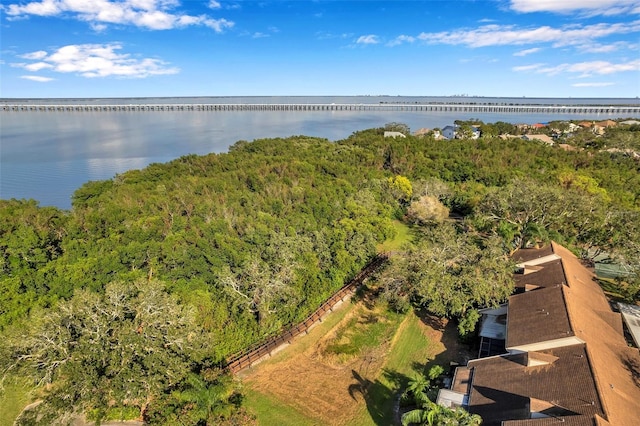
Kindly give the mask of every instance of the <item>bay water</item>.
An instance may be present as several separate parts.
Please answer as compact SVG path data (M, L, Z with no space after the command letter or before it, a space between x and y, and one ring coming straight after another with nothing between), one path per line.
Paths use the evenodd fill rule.
M43 206L52 205L64 209L70 209L72 193L86 181L109 179L127 170L143 168L151 163L166 162L184 155L226 152L236 141L299 135L315 136L334 141L346 138L355 131L382 126L391 122L406 123L412 130L447 126L456 120L479 119L485 122L535 123L556 120L602 120L613 117L606 114L550 114L383 111L23 111L1 111L0 116L0 198L35 199ZM158 104L182 103L241 104L265 103L270 104L293 103L341 104L382 103L461 103L571 105L638 105L638 99L574 99L387 97L354 97L154 98L119 99L1 99L0 104Z

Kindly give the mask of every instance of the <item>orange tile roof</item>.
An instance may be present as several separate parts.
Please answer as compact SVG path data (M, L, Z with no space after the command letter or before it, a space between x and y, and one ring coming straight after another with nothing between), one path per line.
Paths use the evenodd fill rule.
M585 343L574 343L554 348L471 361L468 367L473 369L473 380L470 398L470 411L480 413L487 425L521 426L550 424L560 418L527 419L529 411L544 404L549 404L571 410L573 414L562 413L563 421L570 425L621 426L640 426L640 353L638 349L628 347L623 335L621 314L613 312L593 273L582 265L577 257L559 244L553 243L546 248L535 250L519 250L512 257L520 262L532 262L536 266L528 269L532 273L518 277L519 286L536 289L510 297L507 347L554 340L564 332Z
M560 245L552 243L554 252L562 257L568 285L564 290L568 313L576 336L586 342L587 351L593 365L594 375L607 417L611 425L630 426L640 425L640 352L628 346L622 334L621 314L613 313L603 291L590 271L581 265L576 256Z

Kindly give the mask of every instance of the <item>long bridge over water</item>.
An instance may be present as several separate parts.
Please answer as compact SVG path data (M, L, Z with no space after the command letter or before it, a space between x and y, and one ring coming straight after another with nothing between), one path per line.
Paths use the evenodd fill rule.
M548 105L488 104L415 104L390 103L370 104L307 104L302 104L0 104L0 111L6 112L69 111L96 111L100 112L119 111L396 111L419 112L458 112L481 113L545 113L606 114L618 116L633 115L640 115L640 105L616 105L612 106L596 105Z

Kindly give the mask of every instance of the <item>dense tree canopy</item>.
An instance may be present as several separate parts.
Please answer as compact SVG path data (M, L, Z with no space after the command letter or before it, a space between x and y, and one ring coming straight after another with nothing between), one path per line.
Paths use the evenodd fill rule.
M227 395L221 379L206 379L227 357L307 315L354 274L375 254L377 244L394 235L393 219L416 223L416 244L397 256L384 283L384 295L400 310L412 303L435 314L459 318L462 332L472 329L477 307L496 304L509 294L509 267L505 254L517 247L556 239L588 257L603 251L637 272L640 246L640 162L624 152L600 150L608 145L635 147L640 134L633 126L605 133L597 147L584 144L585 150L565 150L540 143L489 136L516 130L503 122L489 126L473 121L488 133L478 140L437 141L432 137L383 138L384 128L363 130L338 143L304 136L237 142L226 154L193 155L123 173L108 181L88 182L75 192L71 212L37 205L34 201L0 200L0 332L16 337L27 320L31 332L4 353L5 369L18 357L26 370L30 360L41 360L38 381L54 381L42 407L55 406L57 398L84 398L78 409L103 406L107 399L143 408L158 418L169 419L192 401L207 395ZM106 325L108 315L122 315L118 333L135 348L149 329L134 319L139 313L116 314L117 294L136 303L155 294L155 306L165 306L177 316L165 333L149 339L169 345L152 353L173 374L159 382L152 376L124 391L111 364L136 358L131 365L144 365L144 357L118 346ZM93 367L82 372L74 362L46 364L69 351L70 341ZM207 335L207 344L198 349L195 340L178 345L163 339L192 336ZM45 337L57 329L62 335L50 348L34 337L37 326ZM107 380L116 395L88 391ZM89 341L112 349L103 354L86 352ZM150 402L162 400L175 411L154 407ZM454 225L445 220L447 211L460 220ZM62 390L69 381L84 385ZM184 351L168 355L167 349Z
M393 306L402 306L409 301L435 315L459 319L459 330L462 335L474 330L475 323L479 317L476 310L480 307L498 306L514 291L512 278L513 268L507 258L502 241L498 236L483 238L463 230L458 226L447 224L424 229L424 235L403 255L394 257L392 267L385 273L384 290Z
M137 410L139 418L146 418L148 407L161 406L172 391L186 392L192 385L197 387L189 392L205 392L209 386L196 375L207 366L208 341L201 327L197 325L193 307L178 303L175 297L166 293L164 285L157 281L139 280L132 283L116 282L107 285L103 295L81 289L68 301L61 302L53 308L33 314L23 331L9 334L3 346L1 364L9 371L31 379L42 391L40 404L24 413L19 424L29 424L37 418L39 424L63 422L75 415L89 413L100 420L110 408L127 407ZM214 402L219 405L232 405L230 393Z

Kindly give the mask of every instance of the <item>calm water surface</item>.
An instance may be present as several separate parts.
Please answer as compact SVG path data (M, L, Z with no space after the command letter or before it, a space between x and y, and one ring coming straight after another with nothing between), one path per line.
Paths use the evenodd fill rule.
M272 112L262 111L218 112L208 111L134 112L0 112L0 198L34 198L42 205L52 205L65 209L71 208L70 198L73 192L86 181L108 179L127 170L141 168L155 162L165 162L184 155L227 152L229 146L240 140L301 135L316 136L334 141L348 137L354 131L381 126L394 121L408 124L411 129L443 127L458 119L478 118L486 122L505 121L515 123L525 122L530 123L565 119L570 120L618 118L601 115L591 116L575 114L471 114L444 112L387 112L356 111ZM392 97L324 98L202 98L91 100L1 100L0 103L103 103L323 103L434 102L434 99L445 101L451 98L400 98ZM500 102L508 103L599 104L609 105L637 103L637 99L617 100L532 100L495 98ZM483 103L494 99L481 98Z

